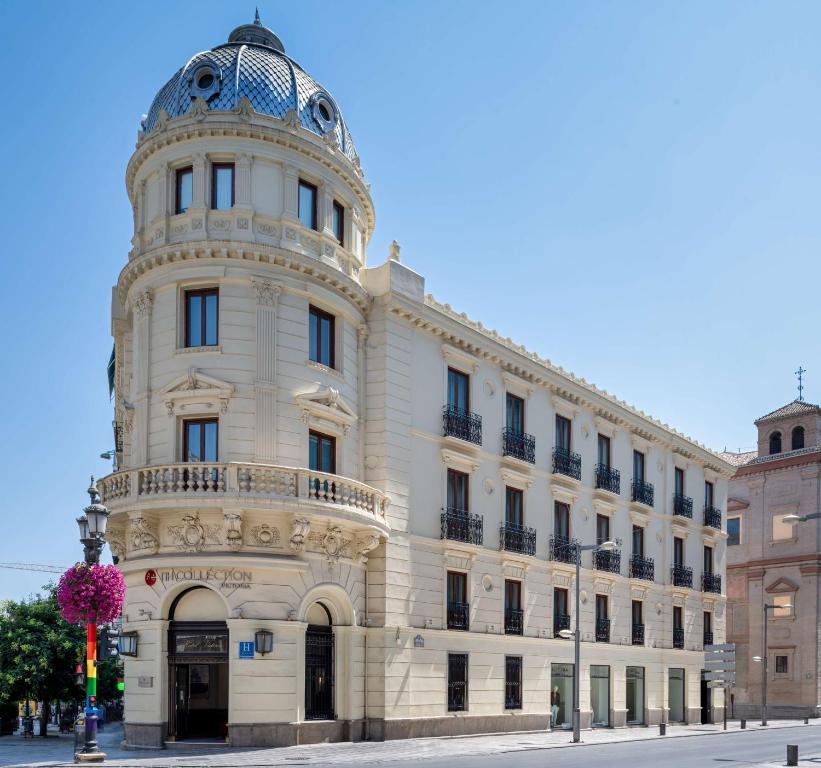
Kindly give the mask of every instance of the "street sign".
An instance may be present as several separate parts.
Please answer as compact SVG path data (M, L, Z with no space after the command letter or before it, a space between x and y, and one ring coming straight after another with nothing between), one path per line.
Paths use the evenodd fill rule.
M734 687L734 682L714 681L707 681L707 688L722 688L726 689Z
M704 651L708 653L724 651L728 651L735 652L736 647L734 643L725 643L721 644L709 644L704 646Z
M734 661L713 661L709 659L705 663L705 669L712 671L735 671L736 666Z
M253 659L254 657L255 645L254 641L239 641L239 658L244 659Z
M708 671L703 674L703 679L710 681L722 680L731 682L735 682L735 672L724 672Z

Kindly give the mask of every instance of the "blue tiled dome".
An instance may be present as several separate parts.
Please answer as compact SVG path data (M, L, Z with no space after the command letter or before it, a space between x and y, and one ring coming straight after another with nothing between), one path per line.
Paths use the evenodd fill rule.
M231 111L236 109L242 97L246 97L257 113L284 120L289 110L295 110L302 127L321 137L333 132L340 149L352 162L358 163L355 147L336 103L327 91L317 83L295 62L285 54L283 45L273 32L262 25L257 15L254 23L240 26L233 30L227 43L194 55L160 90L154 99L142 126L146 134L154 130L162 109L171 118L187 114L197 96L203 98L211 111Z

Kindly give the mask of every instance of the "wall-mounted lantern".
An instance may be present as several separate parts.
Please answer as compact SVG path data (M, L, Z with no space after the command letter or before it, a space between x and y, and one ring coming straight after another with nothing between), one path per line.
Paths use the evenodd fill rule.
M273 634L270 630L260 629L255 632L255 649L257 653L264 655L271 652L273 648Z

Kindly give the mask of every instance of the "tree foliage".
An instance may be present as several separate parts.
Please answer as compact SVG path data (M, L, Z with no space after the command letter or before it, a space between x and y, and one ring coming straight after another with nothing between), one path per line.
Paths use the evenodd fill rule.
M78 693L75 681L75 667L84 658L85 634L82 628L69 624L60 616L54 585L46 585L46 593L21 602L7 601L0 605L0 702L19 701L27 697L44 701L76 698Z

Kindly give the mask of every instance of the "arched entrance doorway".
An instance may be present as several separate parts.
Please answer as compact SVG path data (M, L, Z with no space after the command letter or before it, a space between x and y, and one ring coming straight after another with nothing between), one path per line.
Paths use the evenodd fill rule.
M169 611L168 648L169 680L169 706L168 739L174 741L190 739L199 740L224 740L227 734L229 688L228 659L228 631L225 619L225 606L220 596L212 590L202 586L195 586L184 591L175 598Z
M322 602L316 602L309 607L307 614L308 625L305 638L305 720L332 720L335 716L334 700L335 648L332 618L330 612Z

